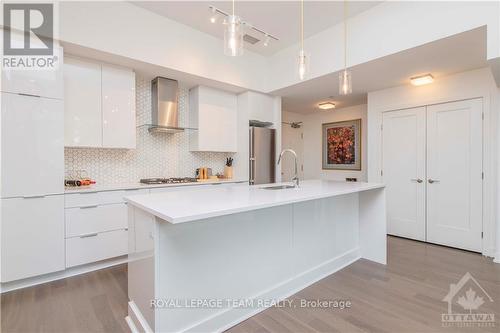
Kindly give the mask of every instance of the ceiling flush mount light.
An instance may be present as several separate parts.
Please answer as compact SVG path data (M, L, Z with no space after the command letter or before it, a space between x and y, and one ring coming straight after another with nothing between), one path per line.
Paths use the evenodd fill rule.
M347 70L347 0L345 0L344 3L344 69L339 75L339 95L347 95L352 93L352 77L351 72Z
M232 15L227 16L224 22L225 27L224 34L224 54L230 56L241 56L243 53L243 43L244 27L240 17L235 15L235 5L233 0L232 3Z
M304 80L306 77L308 69L308 58L304 50L304 0L301 0L301 18L300 16L301 24L301 46L298 57L298 75L300 80Z
M418 86L429 84L433 82L434 81L434 77L430 74L427 74L423 75L410 78L411 85Z
M320 103L319 102L318 107L323 110L328 110L333 109L337 106L332 102L322 102L324 103Z

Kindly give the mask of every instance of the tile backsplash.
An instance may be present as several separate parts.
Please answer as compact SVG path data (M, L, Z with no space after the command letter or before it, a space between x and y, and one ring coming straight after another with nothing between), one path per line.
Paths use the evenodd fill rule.
M66 174L69 178L80 170L85 170L87 175L96 180L98 184L134 183L142 178L163 177L194 177L195 169L199 167L207 167L212 168L214 174L223 170L226 157L233 156L233 153L196 152L189 152L189 135L187 131L175 134L158 133L150 134L145 124L151 124L151 80L136 76L136 84L137 146L134 150L118 149L78 148L65 148L65 168ZM180 83L179 100L180 127L187 127L189 123L189 90Z

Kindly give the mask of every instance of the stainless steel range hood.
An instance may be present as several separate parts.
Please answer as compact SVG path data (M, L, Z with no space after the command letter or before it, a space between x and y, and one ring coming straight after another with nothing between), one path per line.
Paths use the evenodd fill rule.
M151 86L152 92L152 123L149 127L149 132L177 133L184 131L184 128L179 127L178 100L178 81L161 77L156 77L152 82Z

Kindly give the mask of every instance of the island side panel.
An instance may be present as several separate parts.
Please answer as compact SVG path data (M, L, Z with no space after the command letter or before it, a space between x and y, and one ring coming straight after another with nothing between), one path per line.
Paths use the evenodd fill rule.
M128 283L128 292L129 302L128 313L129 317L134 323L136 328L143 332L153 332L155 328L155 315L154 310L151 306L151 302L155 297L155 258L154 253L155 245L155 218L150 214L142 210L129 205L128 210L129 242Z
M294 209L293 254L294 270L295 274L304 274L312 270L316 270L322 266L329 272L338 265L337 258L344 257L350 262L355 258L360 258L359 247L358 214L358 193L351 194L303 202L298 203L293 205Z
M360 244L361 256L366 259L385 265L387 262L387 237L386 214L385 188L380 188L361 192L359 194L359 208Z
M157 297L166 301L205 300L255 300L251 308L232 308L226 302L224 308L156 308L157 331L222 331L265 309L266 305L259 305L258 300L283 299L359 259L358 194L340 196L274 207L178 224L158 221L158 249L156 253L158 268L156 285Z

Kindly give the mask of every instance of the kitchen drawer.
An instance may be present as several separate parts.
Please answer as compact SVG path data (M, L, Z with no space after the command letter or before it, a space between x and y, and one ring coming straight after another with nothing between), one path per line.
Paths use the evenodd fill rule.
M111 258L128 254L128 231L124 229L121 230L118 230L94 234L83 237L75 237L66 239L66 266L67 268Z
M67 238L89 234L115 230L127 228L127 206L124 202L117 204L102 205L86 206L65 209L65 234Z
M67 208L87 206L91 206L109 204L123 203L125 195L126 196L142 194L148 194L150 190L146 189L132 189L128 190L111 191L93 192L85 192L70 194L65 194L65 207Z

